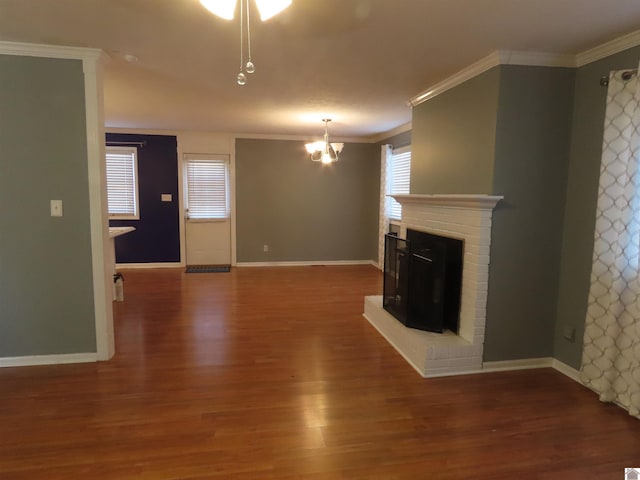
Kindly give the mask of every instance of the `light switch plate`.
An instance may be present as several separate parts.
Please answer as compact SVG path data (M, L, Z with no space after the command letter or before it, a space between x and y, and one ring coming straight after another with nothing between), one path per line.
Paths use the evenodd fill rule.
M62 217L63 215L63 205L62 200L50 200L50 213L52 217Z
M172 194L161 194L161 201L164 202L172 202Z

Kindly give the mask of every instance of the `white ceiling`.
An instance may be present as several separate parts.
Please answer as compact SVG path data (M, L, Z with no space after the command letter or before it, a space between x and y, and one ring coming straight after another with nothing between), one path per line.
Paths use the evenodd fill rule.
M252 31L252 56L257 68L244 87L235 84L239 66L239 23L217 18L202 7L198 0L0 0L0 40L99 48L110 54L105 67L105 110L107 127L210 131L242 134L308 136L322 134L322 117L331 117L330 136L368 139L411 121L409 98L498 49L565 54L577 54L640 28L640 0L368 0L294 0L290 8L263 24L253 14ZM138 57L138 62L126 62L125 53Z

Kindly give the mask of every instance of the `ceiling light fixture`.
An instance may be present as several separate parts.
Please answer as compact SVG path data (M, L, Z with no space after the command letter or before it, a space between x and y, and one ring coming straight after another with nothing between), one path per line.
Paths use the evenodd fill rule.
M323 141L321 141L305 144L305 148L310 155L311 160L325 164L336 162L339 160L339 156L344 147L344 143L330 143L328 135L328 123L331 122L331 119L326 118L322 120L325 124L325 129Z
M249 4L249 0L240 0L240 71L236 78L239 85L245 85L247 80L246 74L250 74L255 72L255 66L251 58L250 12ZM229 20L233 20L237 2L236 0L200 0L200 3L211 12L220 17ZM292 0L255 0L262 21L266 21L288 7L292 2ZM248 57L246 63L244 60L244 20L246 17L246 40Z

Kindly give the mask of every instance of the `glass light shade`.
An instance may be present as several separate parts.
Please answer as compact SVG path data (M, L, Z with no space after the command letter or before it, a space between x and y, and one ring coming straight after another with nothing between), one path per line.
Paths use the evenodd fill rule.
M279 13L288 7L292 2L292 0L255 0L258 7L262 21L265 21Z
M334 151L336 154L336 156L341 152L344 147L344 143L331 143L331 146Z
M326 164L331 163L333 160L329 152L323 152L321 160L323 164Z
M200 0L200 3L211 12L216 15L222 18L229 20L233 20L236 6L236 0Z
M310 154L312 154L317 151L323 151L324 149L324 142L318 141L320 142L316 142L305 144L306 151Z

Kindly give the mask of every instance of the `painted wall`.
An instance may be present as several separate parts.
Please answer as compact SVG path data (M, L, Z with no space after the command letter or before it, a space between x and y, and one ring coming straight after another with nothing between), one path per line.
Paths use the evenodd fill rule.
M180 262L179 198L178 179L177 140L175 136L113 133L106 133L107 142L145 142L144 146L138 149L138 168L140 220L110 220L110 226L134 226L137 230L115 239L117 263L149 263ZM172 194L172 202L161 202L161 194Z
M413 108L412 125L412 160L410 193L415 194L489 193L492 188L499 89L500 85L500 68L494 68L448 91Z
M378 205L380 168L379 145L349 143L345 145L340 161L329 166L310 161L302 141L238 139L236 145L237 262L327 261L346 260L376 260L377 254ZM262 251L264 244L269 246L269 252Z
M580 367L592 258L595 217L607 89L599 85L599 79L613 70L637 68L640 57L640 47L636 47L578 68L576 76L567 189L566 199L557 314L554 343L554 354L556 358L575 368ZM575 342L567 341L563 336L565 328L576 329Z
M512 66L498 66L414 108L412 143L411 193L491 193L504 195L505 200L499 203L494 214L484 361L494 361L551 356L553 352L553 342L567 172L574 72L570 69Z
M0 299L0 357L96 352L96 341L89 215L89 198L83 66L81 61L0 55L0 206ZM50 217L50 199L63 200L63 217Z
M406 146L411 145L412 131L408 130L409 131L403 132L385 139L377 143L379 146L387 144L391 144L395 148L400 148Z
M492 232L491 258L484 360L491 361L552 356L565 200L574 77L575 69L515 66L500 66L500 87L492 193L505 196L494 212Z

